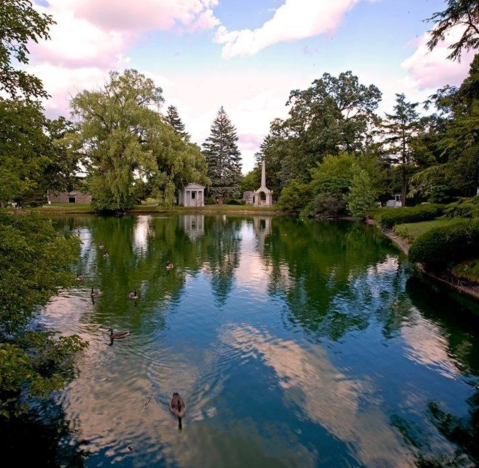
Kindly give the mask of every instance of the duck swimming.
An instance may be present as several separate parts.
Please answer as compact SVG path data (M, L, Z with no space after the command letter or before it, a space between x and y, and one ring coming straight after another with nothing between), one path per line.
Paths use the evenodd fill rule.
M109 254L106 250L104 254L103 253L103 258L106 259L109 257Z
M126 331L114 332L113 329L108 329L109 335L111 339L112 340L123 339L129 336L130 335L130 331Z
M137 290L135 290L130 292L128 297L130 298L128 299L136 300L134 301L138 300L139 297L137 293Z
M101 242L99 245L99 249L102 250L104 249L104 246Z
M166 270L172 270L174 267L174 265L170 262L168 261L166 266Z
M101 294L101 292L99 288L93 288L92 286L91 291L91 297L99 297Z
M76 279L76 281L83 281L84 278L82 274L77 274Z
M182 430L182 417L184 417L187 408L186 404L179 394L176 391L173 395L172 399L171 399L169 407L171 412L178 418L178 424L179 422L178 428Z

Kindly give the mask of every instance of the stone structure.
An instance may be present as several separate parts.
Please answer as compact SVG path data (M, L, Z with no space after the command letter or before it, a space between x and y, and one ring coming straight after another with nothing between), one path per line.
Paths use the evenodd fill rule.
M47 194L48 203L91 203L92 199L90 194L78 191L64 192L56 193L49 191Z
M245 201L247 206L248 205L254 205L254 191L245 191L243 194L243 198Z
M263 161L262 168L262 172L261 187L254 192L253 202L254 206L262 206L267 207L272 206L273 202L273 198L272 196L273 192L269 190L266 186L265 160Z
M178 203L180 206L191 207L200 207L204 206L204 191L205 187L201 185L195 183L191 183L179 191L179 198Z
M398 208L402 207L402 199L401 194L395 194L395 196L393 200L388 200L386 206L389 208Z
M204 215L186 215L179 217L179 223L180 225L191 240L194 240L204 234Z

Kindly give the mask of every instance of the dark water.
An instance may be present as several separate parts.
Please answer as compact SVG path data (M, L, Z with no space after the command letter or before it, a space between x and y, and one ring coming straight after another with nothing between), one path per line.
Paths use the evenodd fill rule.
M91 344L78 363L79 375L58 398L74 439L87 454L85 466L150 467L389 467L476 466L479 460L479 347L477 325L458 302L418 278L406 258L375 230L355 223L304 223L286 218L257 218L188 216L174 217L143 216L127 218L56 218L58 228L78 232L83 243L80 261L74 268L86 277L81 285L51 302L42 317L43 323L66 333L78 333ZM178 390L189 405L181 433L167 406L173 392ZM132 336L111 346L104 330L130 330ZM88 292L93 285L103 292L93 305ZM137 288L140 301L128 301L128 292ZM105 261L99 248L103 242L111 257ZM170 272L164 267L169 260L175 265Z

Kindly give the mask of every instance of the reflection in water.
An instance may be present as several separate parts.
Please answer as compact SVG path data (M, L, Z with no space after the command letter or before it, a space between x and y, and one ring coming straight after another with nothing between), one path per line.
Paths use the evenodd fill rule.
M257 217L251 218L190 215L178 217L145 216L118 218L81 217L55 220L58 228L81 233L82 253L74 269L83 273L85 281L51 301L41 319L44 326L82 335L91 345L78 362L79 375L59 397L70 426L82 434L77 441L88 454L85 466L170 467L387 467L438 466L450 459L458 466L474 466L477 462L479 345L476 333L455 312L461 307L439 292L428 293L407 262L376 230L355 223L305 223L287 218ZM189 409L180 434L167 406L175 390L184 397ZM131 337L110 347L106 329L131 330ZM89 294L90 287L99 287L103 294L92 304ZM111 256L104 262L99 246L102 242ZM139 301L128 300L128 292L138 289ZM164 269L168 260L175 264L173 271Z

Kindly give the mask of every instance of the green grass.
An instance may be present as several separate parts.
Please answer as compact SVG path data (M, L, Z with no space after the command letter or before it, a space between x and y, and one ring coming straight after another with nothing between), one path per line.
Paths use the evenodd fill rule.
M220 206L216 205L210 205L203 207L184 207L180 206L162 207L158 207L154 200L147 200L147 201L133 208L132 212L156 212L160 213L169 212L173 213L184 212L204 212L209 213L213 212L224 213L230 212L234 213L251 212L275 212L280 210L277 206L269 207L258 207L246 205L224 205ZM33 209L45 213L82 213L94 211L90 204L62 203L55 203Z
M479 282L479 259L475 259L470 261L464 262L454 267L452 271L455 276L477 282Z
M457 218L445 218L441 217L431 221L426 221L415 223L400 224L395 226L393 229L398 236L408 240L409 242L413 242L415 240L420 236L425 233L435 228L452 225L454 224L467 222L469 220Z

